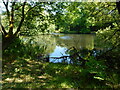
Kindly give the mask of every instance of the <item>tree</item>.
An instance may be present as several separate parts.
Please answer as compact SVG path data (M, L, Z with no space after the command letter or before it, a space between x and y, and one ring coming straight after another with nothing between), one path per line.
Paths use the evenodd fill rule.
M26 29L26 34L27 32L31 32L30 30L34 28L34 29L36 28L35 21L39 19L40 20L42 21L46 18L43 18L48 16L43 16L43 12L42 12L45 8L46 6L44 5L48 4L48 5L51 3L47 2L37 2L31 1L33 2L27 2L27 0L24 0L23 3L19 2L17 2L17 0L12 1L14 2L9 2L9 0L7 0L7 2L4 1L6 0L2 0L6 10L6 12L2 13L5 15L3 15L5 19L6 20L2 22L1 20L0 26L1 24L1 29L3 38L2 43L3 41L3 50L7 48L14 39L20 34L22 28L23 30L24 28L24 32ZM6 22L7 21L9 22ZM9 25L6 25L7 24ZM46 26L45 27L46 29ZM9 28L6 28L7 27Z
M21 27L25 18L26 15L28 11L30 11L32 8L29 9L26 13L25 15L25 10L26 0L22 3L24 4L22 4L18 7L15 7L16 3L16 0L15 0L12 2L11 3L11 7L9 7L9 0L6 1L8 2L6 2L3 0L2 0L7 12L6 11L7 17L7 18L9 25L8 24L9 28L8 26L8 33L7 31L3 25L2 22L0 24L2 28L1 31L2 31L3 41L2 40L3 44L3 51L6 47L7 48L17 35L21 29ZM19 24L15 33L13 33L14 25L15 11L21 8L21 19ZM11 8L11 10L8 9Z
M116 6L119 7L118 2L117 4L113 2L104 2L106 3L98 2L94 2L90 3L86 2L71 2L73 3L69 3L64 9L65 9L64 15L58 16L62 19L58 19L58 24L61 29L64 29L65 33L67 30L68 32L71 31L76 31L78 33L87 33L91 31L98 31L100 29L105 29L105 28L110 26L111 28L113 27L113 23L115 23L116 22L116 18L118 18L118 14L116 8ZM118 22L119 20L119 19L117 20ZM62 20L62 24L61 22Z
M6 0L2 0L6 10L6 12L3 12L5 20L0 22L2 34L3 36L3 50L8 47L13 40L20 34L27 33L34 33L33 29L36 30L37 34L38 32L42 32L44 33L50 25L50 24L54 24L56 25L56 29L60 29L65 32L74 31L78 33L86 33L91 31L89 30L96 30L96 31L102 28L102 29L111 26L112 28L112 26L115 21L114 17L115 13L117 15L115 8L115 3L105 2L107 3L98 3L76 2L69 3L63 2L37 2L31 1L33 2L27 2L27 0L24 0L23 3L19 2L17 2L17 0L12 1L14 2L9 2L9 0L7 0L7 2L4 1ZM119 13L120 11L120 2L117 2L116 5ZM45 16L44 11L48 13L48 15L46 15ZM115 10L114 12L112 11Z

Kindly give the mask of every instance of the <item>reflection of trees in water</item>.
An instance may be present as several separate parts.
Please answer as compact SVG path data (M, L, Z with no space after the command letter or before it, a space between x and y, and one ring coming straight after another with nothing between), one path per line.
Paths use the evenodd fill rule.
M41 35L36 37L35 36L35 40L36 40L38 45L40 45L44 46L45 50L44 54L45 53L48 54L54 52L54 50L56 46L56 41L54 37L50 35Z
M69 48L74 46L74 47L78 49L82 48L93 49L94 47L94 36L92 35L67 35L63 37L69 36L68 37L70 38L56 38L57 40L57 44L62 47L66 47Z
M68 34L64 35L56 35L58 36L54 35L42 35L35 37L34 37L36 42L37 42L38 45L42 45L44 49L44 52L42 53L47 54L53 53L57 45L58 46L65 47L69 49L69 48L74 47L79 50L80 49L81 49L85 48L90 50L94 48L94 36L92 35L85 35L87 34L83 35L77 35L69 34L71 35Z
M54 52L54 50L57 44L57 46L65 47L69 49L69 48L74 46L74 47L78 49L82 48L93 49L94 47L94 36L92 35L76 35L70 34L72 35L66 34L68 35L61 35L57 36L51 35L42 35L35 37L35 41L36 41L38 45L43 45L46 49L45 53L50 53Z

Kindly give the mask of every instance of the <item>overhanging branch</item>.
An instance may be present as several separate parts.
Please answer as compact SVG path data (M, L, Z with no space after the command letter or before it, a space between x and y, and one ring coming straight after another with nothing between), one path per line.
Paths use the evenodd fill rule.
M37 6L39 5L37 3L36 5L32 7L27 11L25 15L27 15L31 10Z
M22 7L22 15L21 20L17 29L17 30L14 35L17 35L20 30L25 17L24 10L26 3L27 0L25 0L25 1Z

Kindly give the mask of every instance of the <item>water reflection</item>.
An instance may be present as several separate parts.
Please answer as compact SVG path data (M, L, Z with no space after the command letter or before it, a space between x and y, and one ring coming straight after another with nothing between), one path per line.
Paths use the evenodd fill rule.
M69 34L62 36L58 38L57 39L57 45L60 45L62 47L68 47L66 48L74 47L78 49L82 48L80 49L84 48L89 49L89 50L94 48L94 35L86 34L82 35L84 34Z
M58 46L56 46L53 53L50 54L50 56L55 57L65 56L66 55L65 50L66 52L67 48Z
M57 62L59 61L60 63L62 59L59 58L57 61L54 61L56 60L51 57L55 57L68 56L70 55L66 53L66 50L72 47L75 47L77 49L81 49L85 48L89 50L92 50L94 47L94 39L95 35L89 34L56 34L52 35L42 35L35 37L35 38L39 45L43 45L47 47L46 48L45 53L48 54L49 54L50 60L50 62Z
M55 48L53 53L50 54L50 62L55 62L53 63L58 62L62 62L63 58L61 58L59 57L65 56L69 56L69 54L66 54L65 51L67 51L67 48L59 46L56 45L56 48ZM56 57L57 57L57 58L56 59ZM67 60L68 60L68 59L67 58Z

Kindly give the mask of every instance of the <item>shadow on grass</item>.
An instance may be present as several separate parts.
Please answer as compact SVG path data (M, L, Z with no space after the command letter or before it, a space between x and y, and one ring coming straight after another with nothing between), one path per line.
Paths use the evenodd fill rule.
M20 60L16 60L11 63L10 63L3 65L3 89L12 88L111 88L107 86L104 81L99 80L94 78L94 74L92 74L80 67L81 66L70 65L59 63L41 63L40 61L27 59L18 59Z

